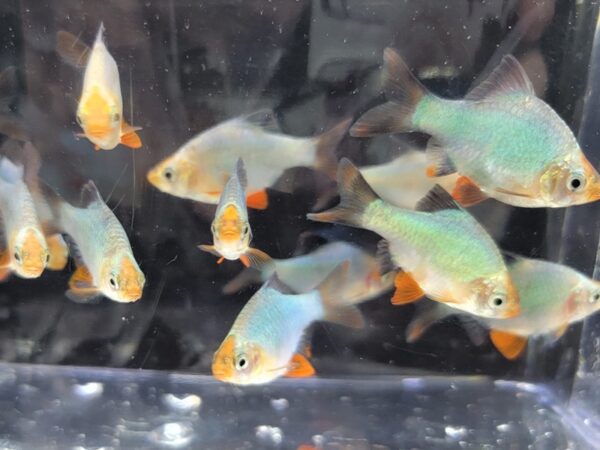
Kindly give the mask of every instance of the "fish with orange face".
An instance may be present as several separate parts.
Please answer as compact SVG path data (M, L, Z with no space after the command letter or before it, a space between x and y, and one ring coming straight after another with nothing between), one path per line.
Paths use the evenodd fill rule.
M117 65L107 48L104 41L104 27L101 23L92 48L81 42L79 38L65 31L59 31L57 37L57 51L65 61L77 67L85 67L82 92L78 104L76 116L78 123L83 130L83 135L95 144L95 149L111 150L120 143L128 147L135 149L142 147L141 140L136 132L140 127L133 127L125 122L123 118L123 107L119 74Z
M222 263L224 259L233 260L239 259L247 268L251 266L259 268L270 262L270 258L266 253L250 247L252 235L247 212L245 190L247 183L247 176L242 159L238 159L235 172L228 181L221 196L214 220L211 226L214 245L202 245L198 247L219 257L218 263Z
M344 263L333 270L317 289L303 294L295 294L274 275L248 302L238 316L227 336L213 357L212 373L218 380L241 385L267 383L281 376L296 377L306 377L314 375L315 371L305 355L298 352L306 328L314 321L325 320L357 328L364 326L362 316L353 304L357 300L339 295L339 288L345 281L349 263Z
M82 189L82 199L83 207L75 207L62 200L53 200L53 206L61 229L70 236L75 248L73 252L77 268L69 281L69 289L66 295L73 301L84 302L98 296L103 295L116 302L135 302L141 298L145 282L145 278L136 261L127 236L121 224L104 202L93 182L89 181Z
M41 275L49 261L50 256L45 238L35 208L33 199L23 177L24 171L23 166L18 166L7 158L1 158L0 163L0 214L3 232L0 232L0 237L4 236L0 243L0 279L4 279L12 272L23 278L36 278Z

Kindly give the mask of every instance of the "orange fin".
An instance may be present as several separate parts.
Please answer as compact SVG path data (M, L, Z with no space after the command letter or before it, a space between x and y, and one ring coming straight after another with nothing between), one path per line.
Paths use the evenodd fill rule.
M250 261L247 255L242 254L239 259L241 259L240 260L246 268L250 267Z
M300 354L295 354L290 362L290 367L288 371L285 375L286 377L301 378L309 377L314 376L316 372L314 368L306 358L306 357Z
M217 261L217 264L221 264L223 263L225 259L224 257L220 257Z
M490 337L494 345L504 357L510 360L514 360L522 353L526 346L527 342L527 338L501 331L492 329L490 332Z
M94 150L96 151L100 151L101 149L98 145L94 145Z
M3 282L7 280L10 276L12 272L9 268L0 268L0 282Z
M6 269L10 268L11 263L9 251L7 250L3 250L5 251L0 251L0 269Z
M142 128L132 126L123 121L121 127L121 132L120 143L128 147L133 149L137 149L141 147L142 143L140 138L136 131Z
M247 205L249 208L263 210L268 207L268 196L266 190L262 190L249 194L247 197Z
M78 266L68 282L69 289L66 294L69 299L76 302L85 302L95 297L99 294L98 288L94 285L92 276L87 267L83 266Z
M416 301L423 297L425 294L418 284L410 274L402 271L400 271L396 276L394 282L396 290L390 302L394 305L401 305L411 303Z
M49 253L50 257L47 266L48 269L52 270L59 271L64 269L66 265L68 260L69 250L67 245L64 240L60 234L55 234L51 236L46 238Z
M488 198L480 189L480 188L467 177L461 176L457 180L452 193L453 198L464 207L468 207L476 204Z
M240 257L240 259L244 258L246 261L242 260L242 261L246 267L251 267L255 269L260 271L264 270L267 266L271 265L273 261L269 255L262 251L254 248L248 248L245 254Z

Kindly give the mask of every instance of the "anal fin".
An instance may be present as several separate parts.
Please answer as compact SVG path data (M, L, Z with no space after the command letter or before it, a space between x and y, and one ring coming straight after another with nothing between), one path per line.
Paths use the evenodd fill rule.
M390 302L394 305L402 305L414 302L422 298L425 294L419 285L409 273L401 271L396 276L394 282L396 290Z
M69 289L66 293L67 297L73 301L81 303L86 302L99 295L100 293L99 289L94 285L93 278L87 267L83 266L78 266L69 280Z
M472 206L485 200L488 198L474 182L465 176L461 176L457 180L451 196L463 206L466 207Z
M527 338L498 330L492 329L490 332L490 338L493 344L504 357L510 360L514 360L522 353L526 346L527 342Z
M284 377L300 378L304 378L313 376L317 373L314 368L305 356L297 353L292 358L289 364L289 370L285 373Z
M248 195L246 199L247 205L249 208L263 210L267 208L269 203L268 200L268 195L266 190L260 190Z
M137 149L142 146L142 142L139 136L136 131L140 130L140 127L133 127L125 122L123 120L121 127L121 132L120 143L128 147L133 149Z

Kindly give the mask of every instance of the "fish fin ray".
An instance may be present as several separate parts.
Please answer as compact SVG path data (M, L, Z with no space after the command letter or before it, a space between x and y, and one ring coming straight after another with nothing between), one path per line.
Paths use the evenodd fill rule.
M363 137L392 132L404 132L413 130L412 119L413 112L423 96L427 95L427 91L412 73L406 64L397 52L389 47L384 50L383 85L388 102L372 109L359 118L350 129L351 136L358 137Z
M266 190L260 190L247 195L246 199L247 207L254 209L262 210L267 209L269 204L269 200L268 195Z
M500 63L490 74L484 81L474 88L465 96L465 100L476 101L480 101L502 95L508 93L515 92L530 96L535 96L535 92L529 78L520 63L511 55L507 55L502 58Z
M259 127L264 130L275 133L282 133L275 113L272 109L264 109L258 110L241 117L241 119L249 124Z
M506 358L510 360L515 360L524 350L527 343L527 338L513 334L494 329L490 330L490 339L499 352Z
M275 271L269 278L263 287L268 288L274 289L284 294L289 295L294 295L298 293L295 291L281 280Z
M50 257L47 266L48 270L59 271L64 269L68 261L69 252L69 248L62 236L62 235L57 233L46 238L46 240Z
M454 188L452 192L452 196L461 206L466 207L472 206L486 200L488 197L481 189L466 176L460 176L457 180Z
M250 262L248 257L244 254L242 254L239 259L246 268L250 267Z
M285 377L298 378L304 378L313 376L317 373L314 368L311 364L306 357L296 352L292 358L289 364L288 371L284 375Z
M417 211L428 212L433 212L451 209L460 209L460 207L446 190L441 186L436 184L416 205L415 208Z
M432 303L425 308L423 307L419 308L415 313L405 332L407 342L412 343L420 339L432 325L456 313L456 310L444 306L436 302L428 302Z
M141 127L134 127L128 124L124 121L122 121L121 130L120 143L132 149L137 149L142 147L142 142L139 136L136 131L141 130Z
M255 248L248 248L244 256L246 256L248 260L249 265L246 267L251 267L261 271L266 267L272 264L272 260L270 256L266 253L262 251Z
M77 68L85 68L88 62L91 52L91 48L85 44L76 36L64 30L58 30L57 37L56 49L61 58L68 64Z
M431 138L428 143L426 150L426 154L428 162L427 172L427 176L432 177L438 177L451 174L456 172L456 168L450 159L448 154L444 147L438 142L432 138Z
M364 328L364 319L359 309L352 305L353 298L345 298L340 296L340 285L343 285L346 280L350 264L349 261L344 261L329 273L329 274L320 284L317 288L319 292L323 306L324 312L323 320L353 328Z
M382 239L377 243L376 259L378 263L381 274L385 274L390 272L396 269L396 266L393 261L390 250L389 241Z
M311 213L306 216L310 220L321 222L333 222L347 225L356 226L361 224L363 214L367 207L374 201L379 199L379 197L366 181L358 169L347 158L342 158L339 165L337 174L340 196L340 203L335 207L320 213Z
M237 275L227 283L225 285L222 290L223 294L229 295L234 294L240 291L247 286L253 284L262 282L262 276L260 271L251 267L248 268L245 268Z
M420 300L425 294L419 285L409 273L403 271L399 271L394 280L394 284L396 289L390 303L394 305L405 305Z
M220 257L222 256L218 251L214 245L210 245L200 244L202 245L198 245L198 248L203 251L210 253L215 256Z
M336 153L336 149L344 137L351 123L351 119L346 119L336 125L316 138L315 168L323 172L331 178L335 180L338 160Z

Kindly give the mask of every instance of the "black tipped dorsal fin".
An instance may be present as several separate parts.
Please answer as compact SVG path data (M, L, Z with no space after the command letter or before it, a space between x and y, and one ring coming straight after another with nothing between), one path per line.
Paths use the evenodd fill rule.
M93 204L98 203L104 203L102 198L95 184L91 179L81 188L81 194L80 198L81 202L81 207L86 207Z
M417 204L415 209L418 211L428 212L432 212L449 209L461 209L460 207L446 190L439 185L436 184Z
M465 98L466 100L475 101L480 101L492 97L512 92L516 92L528 95L535 96L535 92L529 78L520 63L511 55L505 55L500 63L484 81L469 92Z
M262 109L243 116L242 115L242 120L250 124L261 128L266 131L277 132L281 132L277 119L273 110L269 109Z

